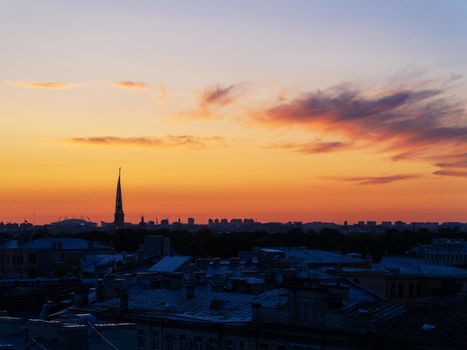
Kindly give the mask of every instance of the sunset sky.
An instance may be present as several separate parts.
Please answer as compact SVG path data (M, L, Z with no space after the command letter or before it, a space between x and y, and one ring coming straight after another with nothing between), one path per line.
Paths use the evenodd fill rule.
M100 1L0 0L0 117L1 123L0 220L5 222L29 220L44 223L66 217L88 217L94 221L112 221L118 168L122 167L123 202L127 220L136 222L142 214L147 220L195 217L201 223L212 217L247 217L265 221L355 221L360 220L467 221L467 0L365 1L361 0L291 1L282 0L208 1Z

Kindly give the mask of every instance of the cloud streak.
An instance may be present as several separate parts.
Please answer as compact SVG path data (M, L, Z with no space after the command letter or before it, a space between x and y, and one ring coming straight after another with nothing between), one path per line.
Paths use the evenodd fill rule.
M32 89L55 90L67 90L82 86L82 84L75 84L60 82L41 82L21 81L8 81L7 83L8 85L20 88Z
M348 143L339 141L313 141L306 143L288 143L274 144L267 147L270 148L275 148L290 149L300 153L309 154L315 154L333 152L341 151L347 149L351 148L352 145Z
M168 90L166 85L162 83L159 86L159 100L162 101L167 99L168 94Z
M380 185L387 184L400 181L413 179L422 177L420 175L410 174L396 174L398 175L382 176L356 177L344 177L339 179L346 181L354 183L358 185Z
M303 153L316 153L344 149L357 142L365 147L374 147L381 152L391 154L394 161L405 159L421 159L444 170L448 168L452 171L437 171L437 175L460 176L467 170L467 118L462 104L456 99L447 95L447 87L427 87L425 83L423 88L416 87L388 88L377 94L343 85L322 91L315 91L286 102L279 102L270 107L252 114L252 119L264 125L286 127L294 125L327 135L337 136L347 141L340 143L311 144L308 152L306 145L302 147ZM449 163L442 161L454 154L458 157ZM300 150L300 146L290 148Z
M199 149L211 146L221 146L225 144L225 140L222 136L202 137L198 137L191 135L167 135L169 136L157 137L120 137L110 136L88 137L78 137L69 139L66 141L77 144L104 146L134 146L158 148L185 147Z
M235 84L227 86L222 86L218 84L217 85L205 88L198 96L197 105L191 110L177 113L176 116L180 118L186 118L202 120L213 119L218 119L219 117L218 112L223 108L230 108L238 100L242 92L241 89L242 84Z
M142 82L134 81L117 81L112 83L114 86L126 89L135 90L144 90L148 88L149 87L146 83Z
M218 84L214 87L210 87L205 89L202 94L200 103L204 106L212 105L223 106L228 105L234 102L238 99L239 95L238 89L240 85L236 84L225 87L223 87Z

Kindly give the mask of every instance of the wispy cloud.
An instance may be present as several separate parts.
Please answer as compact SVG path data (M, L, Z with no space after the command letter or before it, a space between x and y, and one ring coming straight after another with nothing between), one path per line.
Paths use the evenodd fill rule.
M224 108L229 108L237 102L243 91L243 83L226 86L222 86L218 84L217 85L205 88L202 92L198 94L198 98L197 105L191 110L176 113L176 117L183 119L198 119L202 120L211 119L219 119L222 112L226 112Z
M159 86L159 100L162 101L166 99L168 95L168 90L166 85L162 83Z
M169 136L155 137L120 137L110 136L88 137L77 137L66 140L73 143L90 145L109 146L139 146L143 147L166 148L182 146L193 148L204 148L210 146L221 146L225 144L225 138L220 136L204 137L198 137L191 135L167 135Z
M412 174L396 174L398 175L382 176L356 177L343 177L338 179L348 182L352 182L358 185L379 185L413 179L422 177L420 175Z
M239 84L236 84L224 87L218 85L212 87L206 88L201 95L201 99L200 103L205 106L212 105L224 106L230 104L234 102L238 99L239 95Z
M467 117L462 102L450 95L444 81L441 85L431 81L425 81L422 87L407 86L396 88L390 87L382 90L378 93L373 93L347 85L342 85L326 90L315 91L285 102L280 101L270 107L253 114L252 119L266 125L285 127L294 125L327 135L337 136L347 141L341 143L311 144L309 153L336 149L357 142L368 147L374 147L381 152L392 154L392 160L399 160L413 158L421 159L441 168L455 168L458 175L467 170ZM450 164L442 161L456 153L459 157ZM440 171L438 175L449 175L455 172Z
M144 83L145 82L131 81L115 81L117 82L113 82L113 85L118 87L127 89L136 90L144 90L148 88L149 87L148 84Z
M458 177L467 177L467 170L458 170L454 169L452 170L446 169L442 169L444 170L439 170L434 172L435 175L449 176Z
M310 154L324 153L341 151L353 147L350 143L338 141L314 141L306 143L285 143L273 144L266 147L271 148L275 148L290 149L301 153Z
M21 81L9 81L5 83L9 84L8 85L20 88L34 89L55 90L67 90L82 86L84 84L76 84L60 82L43 82Z

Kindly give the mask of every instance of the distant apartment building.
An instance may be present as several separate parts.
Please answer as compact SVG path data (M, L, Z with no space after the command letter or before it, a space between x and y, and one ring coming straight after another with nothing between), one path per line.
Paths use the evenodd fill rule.
M0 244L0 274L4 277L26 277L31 278L52 276L56 273L66 273L67 269L80 269L80 259L89 254L96 254L113 253L112 248L90 241L74 238L51 238L42 238L21 243L15 240L8 241Z
M188 284L162 288L155 288L130 290L118 296L86 306L76 308L74 312L92 314L101 320L136 323L138 331L138 349L145 350L283 350L311 350L325 345L335 349L364 348L369 325L367 315L358 311L355 303L378 304L385 302L373 294L358 287L351 287L353 291L349 293L349 286L330 285L326 286L283 288L252 294L236 292L213 291L206 285L195 286ZM353 300L355 295L359 295L359 300Z
M21 349L49 349L72 350L125 349L137 349L137 334L135 325L130 323L108 324L97 323L90 315L79 315L69 319L48 321L40 319L33 319L25 320L15 317L0 317L0 348L8 350Z
M402 257L383 257L380 263L372 264L369 268L353 267L343 267L332 270L329 269L324 271L343 277L344 277L373 291L386 299L398 302L402 302L418 300L429 297L433 297L458 293L467 292L467 270L431 263L418 258Z
M151 258L162 257L170 254L171 250L170 239L166 237L154 235L147 235L144 237L143 250L144 258Z
M44 226L50 233L80 233L96 231L97 229L97 223L89 221L82 219L70 218L72 219L66 219L57 221Z
M467 242L464 240L442 239L434 239L431 244L419 244L414 250L415 254L426 261L446 265L463 265L467 264Z

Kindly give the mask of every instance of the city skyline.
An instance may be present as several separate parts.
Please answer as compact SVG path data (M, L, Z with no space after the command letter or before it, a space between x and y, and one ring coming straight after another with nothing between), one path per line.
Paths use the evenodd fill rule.
M65 216L88 216L96 221L112 221L115 192L115 173L120 165L124 170L125 218L136 223L142 215L150 219L194 217L202 223L212 217L255 218L259 221L310 221L355 222L361 220L467 222L467 134L466 97L467 49L464 43L467 32L465 1L355 2L358 6L341 1L317 2L297 1L293 3L256 1L225 2L167 3L144 1L133 4L121 1L109 2L1 1L0 22L0 102L3 136L0 142L3 166L0 175L0 221L48 223Z
M370 218L354 220L332 221L324 222L310 218L302 220L271 220L261 221L256 218L246 217L213 217L203 218L200 223L194 216L188 216L182 219L180 215L177 217L162 216L146 217L146 221L143 213L135 219L141 219L135 222L125 220L121 180L122 176L121 167L119 167L115 196L115 208L113 221L99 220L102 228L112 226L114 230L130 229L134 228L143 223L151 223L151 227L145 227L150 229L154 229L154 224L165 226L175 223L193 225L196 223L198 225L212 225L225 224L237 226L242 223L249 225L254 223L261 224L273 223L287 224L291 223L318 224L331 224L344 227L351 225L374 227L380 225L387 228L392 227L407 227L407 225L416 224L418 228L437 228L440 224L461 224L461 226L467 225L465 222L448 221L440 222L432 220L424 221L411 221L405 222L399 219L389 220L375 220ZM73 220L73 225L77 225L76 221L88 224L92 224L92 227L97 227L95 222L88 216L60 216L57 220L49 222L36 222L36 213L33 213L33 219L31 222L26 219L22 222L28 225L32 224L36 225L49 224L53 225L58 224L64 224ZM1 219L0 224L6 224ZM16 228L21 229L22 225ZM33 227L28 226L28 230ZM445 227L453 227L451 225Z

